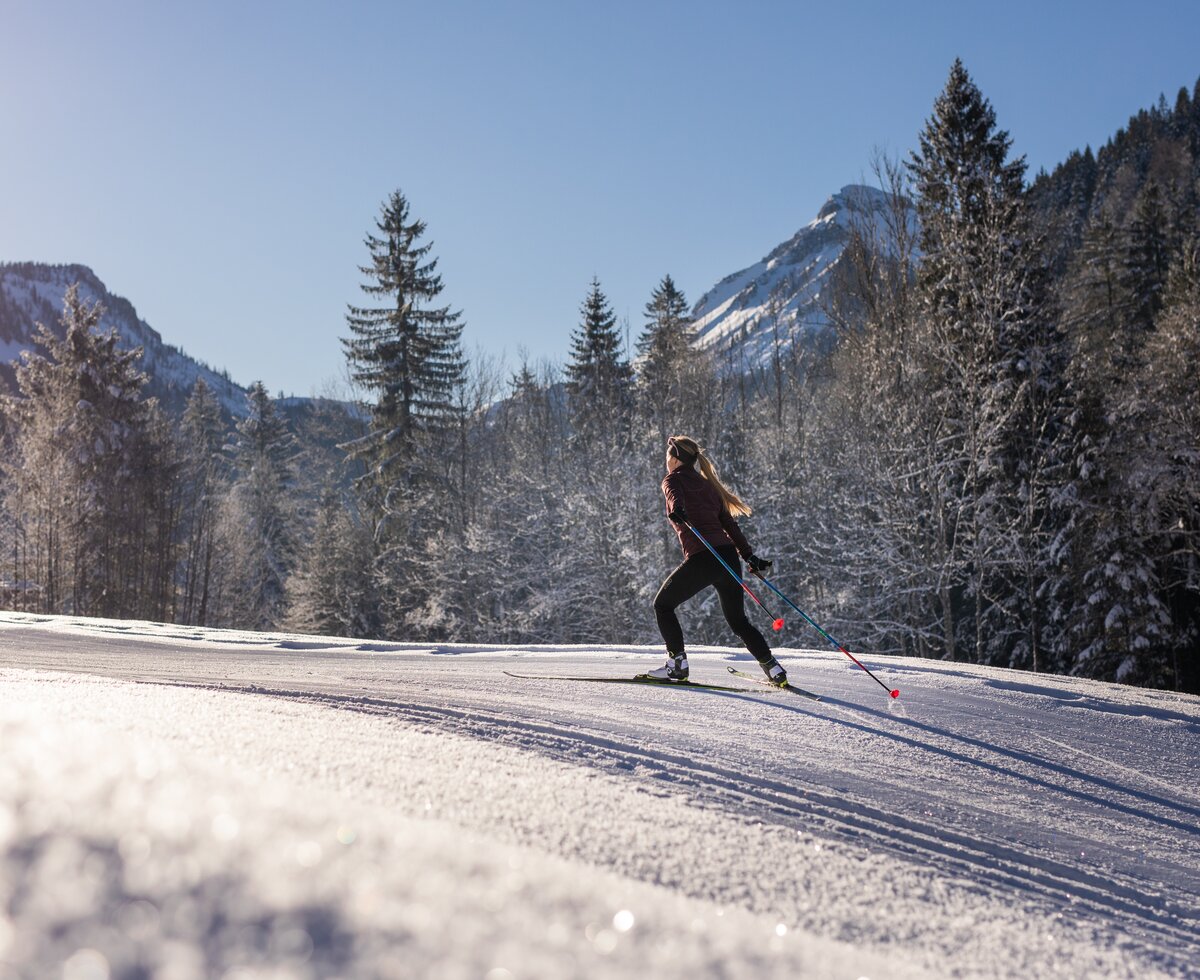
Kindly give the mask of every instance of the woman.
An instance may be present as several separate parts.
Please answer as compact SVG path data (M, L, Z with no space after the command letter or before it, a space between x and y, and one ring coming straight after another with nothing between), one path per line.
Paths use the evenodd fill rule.
M739 553L753 572L764 572L773 563L755 556L735 518L752 513L749 507L721 483L713 463L696 441L684 435L669 438L666 459L667 474L662 484L667 513L679 537L685 560L666 578L653 603L658 625L668 650L667 664L648 673L651 678L674 681L686 680L689 672L681 627L675 609L708 586L716 587L725 618L735 634L741 639L774 684L786 683L786 672L774 658L762 634L750 623L745 613L742 588L696 535L700 534L735 571L741 572Z

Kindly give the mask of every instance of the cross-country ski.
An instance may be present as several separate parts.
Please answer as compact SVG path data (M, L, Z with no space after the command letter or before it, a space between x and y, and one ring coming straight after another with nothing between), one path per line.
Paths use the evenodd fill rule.
M665 687L712 690L732 692L745 692L745 688L719 685L690 680L673 680L654 677L647 674L641 674L630 677L607 677L563 675L534 675L515 673L507 670L502 672L508 676L520 679L550 681L570 681L590 683L629 684L641 684Z

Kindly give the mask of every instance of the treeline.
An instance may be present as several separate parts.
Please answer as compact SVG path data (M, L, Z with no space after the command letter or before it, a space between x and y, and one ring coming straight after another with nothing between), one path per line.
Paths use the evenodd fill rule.
M144 391L147 379L137 366L141 351L120 350L117 331L99 332L102 306L83 303L73 286L65 296L62 339L39 324L39 354L16 365L16 393L0 401L3 423L3 599L6 607L31 611L262 628L279 625L287 610L287 590L308 510L297 479L304 468L327 469L316 442L302 451L261 383L251 386L247 415L232 428L205 383L197 382L181 419L169 417Z
M7 604L25 609L370 637L491 642L656 642L650 599L678 554L658 493L670 433L696 436L757 513L743 523L758 552L776 559L777 581L834 634L861 651L935 657L1200 691L1200 513L1200 227L1200 91L1142 115L1094 157L1089 150L1031 184L987 101L957 61L909 159L878 166L884 202L854 228L827 302L836 342L812 349L780 341L759 371L736 374L692 343L688 302L667 275L648 298L634 349L629 350L599 281L586 292L565 365L522 363L510 375L461 348L462 318L442 304L437 262L402 193L390 196L367 243L363 306L350 308L344 345L351 375L366 397L359 433L332 450L300 445L258 384L246 418L230 430L202 387L176 427L141 393L135 360L94 329L98 313L67 294L64 342L43 333L44 354L18 369L18 393L4 402ZM692 642L729 642L712 596L682 610ZM782 641L797 647L817 641L797 629Z

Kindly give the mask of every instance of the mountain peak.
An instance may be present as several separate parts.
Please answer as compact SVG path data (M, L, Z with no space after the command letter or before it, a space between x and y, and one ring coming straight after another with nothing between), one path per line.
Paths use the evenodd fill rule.
M889 205L889 196L881 190L867 185L851 184L843 187L828 199L819 211L816 221L821 222L833 217L843 222L849 221L853 214L871 214Z
M767 363L778 343L792 344L811 342L827 331L829 325L821 297L850 237L850 226L864 220L875 222L892 205L888 193L865 185L849 184L830 197L810 222L756 263L723 279L700 298L693 310L694 332L698 346L728 354L730 368L741 370Z

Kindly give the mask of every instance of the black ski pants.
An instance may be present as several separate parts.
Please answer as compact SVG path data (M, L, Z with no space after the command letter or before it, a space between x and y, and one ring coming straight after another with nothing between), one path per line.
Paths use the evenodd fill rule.
M687 559L668 576L655 597L654 608L658 625L669 653L681 653L685 650L682 629L675 611L677 607L710 585L716 588L724 615L730 627L759 663L766 663L772 656L765 638L750 622L745 613L743 588L710 552L706 551ZM741 575L741 566L735 547L723 546L716 549L722 558Z

